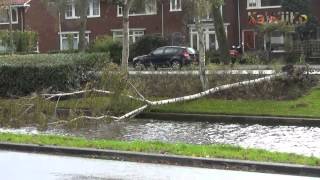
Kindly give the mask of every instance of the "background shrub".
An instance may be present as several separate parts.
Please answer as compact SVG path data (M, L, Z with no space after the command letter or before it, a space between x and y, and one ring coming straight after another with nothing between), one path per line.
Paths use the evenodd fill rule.
M263 62L257 54L253 52L249 52L247 53L243 53L242 58L245 64L257 65L258 64L263 64Z
M148 35L141 37L138 41L131 45L130 50L130 60L137 56L148 54L153 50L159 47L168 45L168 43L165 39L160 36L149 36Z
M229 99L233 100L242 99L251 99L284 100L297 98L305 94L313 87L317 85L318 79L314 76L307 76L300 72L295 73L291 78L278 78L272 81L250 85L245 85L240 87L218 92L210 96L214 98ZM199 76L189 74L177 75L164 74L160 75L130 75L131 81L144 96L149 97L178 97L198 93L202 91L202 88ZM210 87L214 87L227 84L244 81L244 80L255 79L266 75L257 75L249 74L243 75L221 74L210 74L208 77Z
M85 83L94 78L91 71L96 71L104 67L104 64L108 62L108 58L107 54L97 53L84 54L83 52L78 54L40 54L24 55L0 56L0 96L23 96L31 93L45 90L50 91L69 91L78 88Z
M38 39L38 35L36 32L30 31L14 31L12 32L13 40L13 46L14 51L20 53L24 53L35 52L36 50ZM0 38L4 47L9 48L10 46L10 38L9 31L5 30L1 30L3 31L0 31Z
M220 56L218 51L213 49L211 49L207 51L206 54L206 63L209 63L220 64Z
M111 62L118 64L120 64L121 59L122 47L121 42L115 41L114 41L112 37L106 35L104 36L99 36L92 45L89 51L92 52L101 52L108 53L110 57Z

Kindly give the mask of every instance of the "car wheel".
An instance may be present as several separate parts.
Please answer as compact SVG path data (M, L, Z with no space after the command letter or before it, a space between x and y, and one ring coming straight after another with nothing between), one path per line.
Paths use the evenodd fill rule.
M180 70L181 68L181 63L180 62L175 60L175 61L172 62L171 65L172 70Z
M139 61L135 63L134 68L135 70L140 71L144 70L145 68L144 64L141 63L141 61Z

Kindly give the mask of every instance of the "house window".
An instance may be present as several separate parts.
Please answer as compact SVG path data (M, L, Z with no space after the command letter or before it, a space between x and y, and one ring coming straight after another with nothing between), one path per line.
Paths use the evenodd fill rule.
M218 48L218 46L216 34L214 28L210 27L206 27L204 31L205 48L206 50L213 49L217 50ZM199 50L199 38L197 30L195 28L191 28L190 37L190 45L195 49Z
M281 4L281 0L261 0L261 7L265 7L276 6L280 6Z
M62 32L60 35L60 50L74 50L78 49L79 39L79 33L77 32ZM86 38L88 44L89 42L89 32L86 32Z
M131 16L148 15L153 15L157 14L157 1L155 0L145 0L145 2L144 4L143 2L141 6L134 6L130 8L130 10L129 15ZM121 6L117 6L117 16L123 16L123 8Z
M181 11L182 9L181 0L170 0L170 11Z
M100 17L100 0L90 0L89 2L89 6L88 17Z
M134 43L139 39L144 36L144 30L135 30L131 29L129 32L129 39L130 43ZM123 38L123 31L121 30L114 30L113 33L113 39L116 41L122 42Z
M248 7L250 8L257 7L257 0L248 0Z
M78 18L78 16L76 16L75 5L73 1L68 1L65 8L65 18L67 19Z
M9 20L10 18L8 12L10 10L7 10L3 9L5 10L0 10L0 24L9 24ZM12 11L12 16L11 23L13 24L17 24L18 22L18 12L17 8L13 8Z
M284 51L285 41L284 33L280 32L272 32L271 37L271 50L275 52L280 51ZM266 47L268 47L267 45L266 43Z
M247 0L247 5L248 9L253 8L253 9L256 8L280 8L281 6L281 0Z
M65 10L65 18L68 19L75 19L79 18L79 14L74 0L69 0L66 5ZM93 17L100 17L100 0L89 0L88 3L89 3L88 6L87 16L88 18Z

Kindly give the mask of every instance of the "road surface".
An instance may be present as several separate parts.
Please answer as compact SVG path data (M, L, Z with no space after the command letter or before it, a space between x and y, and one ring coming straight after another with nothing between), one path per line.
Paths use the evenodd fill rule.
M166 165L151 164L128 162L105 160L71 157L51 155L14 152L4 151L0 151L0 179L3 180L266 180L275 179L288 180L315 180L320 178L303 177L280 175L231 171L200 168L185 167Z

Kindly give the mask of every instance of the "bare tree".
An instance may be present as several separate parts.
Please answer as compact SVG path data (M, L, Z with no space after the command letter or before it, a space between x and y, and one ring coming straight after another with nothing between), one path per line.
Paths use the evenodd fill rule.
M87 14L89 5L89 1L87 0L42 0L47 6L51 14L58 15L59 31L61 34L61 22L62 14L64 14L67 6L71 4L73 4L77 10L76 12L78 13L79 19L79 39L78 50L82 52L86 50L88 44L87 42L85 33L87 28Z
M221 11L221 8L224 4L224 0L210 0L211 2L213 19L214 19L215 32L216 32L217 39L219 46L220 57L223 62L223 63L228 64L230 63L230 59L228 50L228 46L226 32L224 26L224 22Z
M199 49L199 70L200 78L203 90L208 90L209 86L208 80L205 73L206 71L206 56L205 51L207 47L205 46L205 42L204 25L203 20L210 18L208 17L213 17L213 22L218 42L221 60L226 64L228 64L229 60L228 47L224 24L221 12L221 8L224 4L224 0L186 0L184 2L185 12L190 22L190 16L193 23L194 23L198 34L199 42L198 51Z
M209 83L208 79L206 75L206 56L205 49L206 51L205 40L203 19L206 19L211 8L210 3L210 1L206 0L193 0L193 4L195 9L195 23L198 34L199 40L199 69L200 79L202 86L203 90L207 90L209 87Z
M113 4L120 6L122 9L122 20L123 32L122 47L123 47L122 51L121 68L122 72L127 73L128 73L128 62L130 49L129 32L129 17L131 8L133 7L145 5L151 5L146 2L151 1L149 0L112 0Z
M206 75L206 48L207 48L205 44L205 26L204 21L207 20L210 15L211 7L211 2L208 0L185 0L183 4L184 16L185 20L188 24L191 23L195 25L195 28L197 32L197 35L199 43L198 47L199 55L199 75L202 87L203 90L207 90L209 87L209 83L208 79Z
M130 9L132 5L134 0L122 0L119 5L122 6L123 16L122 24L123 28L123 46L122 53L121 68L123 72L128 72L128 67L129 51L130 47L129 46L129 17Z
M87 48L87 41L85 35L86 37L85 31L86 33L87 25L87 17L88 5L88 0L76 0L76 6L79 10L80 22L79 37L79 43L78 45L79 51L84 52Z
M57 17L58 24L59 28L59 33L60 35L62 31L61 26L61 21L62 15L65 11L67 1L65 0L42 0L42 1L45 5L46 6L48 11L53 17Z

